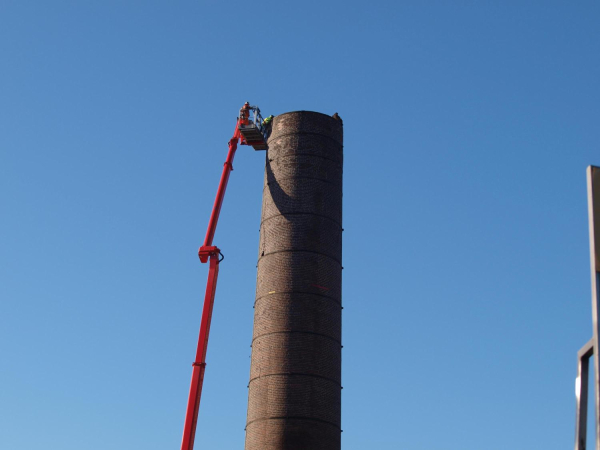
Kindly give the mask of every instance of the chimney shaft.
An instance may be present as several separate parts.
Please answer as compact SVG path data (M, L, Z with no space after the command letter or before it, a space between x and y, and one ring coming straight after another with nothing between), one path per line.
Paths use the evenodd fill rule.
M316 112L300 111L279 115L273 120L272 131L268 141L260 233L259 253L245 450L339 450L341 445L341 301L343 128L341 120Z

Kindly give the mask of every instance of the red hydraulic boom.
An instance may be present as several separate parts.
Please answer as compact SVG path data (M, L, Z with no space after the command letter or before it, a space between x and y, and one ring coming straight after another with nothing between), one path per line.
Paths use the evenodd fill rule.
M206 356L210 326L219 269L219 264L222 259L222 255L218 247L212 245L214 236L230 173L233 169L232 163L239 143L252 146L256 150L266 150L267 131L258 107L249 105L247 101L240 111L233 136L229 141L229 151L225 162L203 245L199 248L198 255L202 263L209 263L209 271L201 320L196 356L192 365L193 369L184 427L181 450L193 450L200 401L206 364Z

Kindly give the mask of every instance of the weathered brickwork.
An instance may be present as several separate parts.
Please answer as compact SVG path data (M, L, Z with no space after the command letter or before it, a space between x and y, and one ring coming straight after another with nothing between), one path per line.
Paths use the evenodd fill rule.
M339 450L341 446L341 327L342 195L343 132L341 122L329 116L313 112L300 111L280 115L275 117L267 151L261 223L246 437L246 450Z

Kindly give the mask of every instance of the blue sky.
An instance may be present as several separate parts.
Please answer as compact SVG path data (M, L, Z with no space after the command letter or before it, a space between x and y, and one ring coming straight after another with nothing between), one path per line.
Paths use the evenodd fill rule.
M469 450L564 449L574 444L576 352L591 337L590 286L585 167L599 164L600 72L599 2L517 1L344 2L339 0L270 3L165 1L4 1L0 3L0 325L0 447L8 449L179 449L207 270L197 259L238 108L248 100L268 115L300 109L341 114L345 127L344 202L343 449ZM221 267L196 446L213 450L243 448L264 156L242 146L238 152L215 241L227 258Z

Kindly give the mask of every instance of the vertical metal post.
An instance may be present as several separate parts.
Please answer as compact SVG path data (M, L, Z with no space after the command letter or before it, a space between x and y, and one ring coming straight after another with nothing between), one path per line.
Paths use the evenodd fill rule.
M589 166L587 170L588 194L588 209L590 241L590 250L592 289L593 347L598 348L600 329L600 324L598 318L600 297L599 299L598 287L600 262L600 168L593 166ZM596 450L600 450L600 358L597 356L594 360L595 377L594 381L595 398Z
M576 422L575 445L575 450L586 450L587 432L588 391L589 379L589 358L594 354L593 338L578 352L578 375L576 381Z

